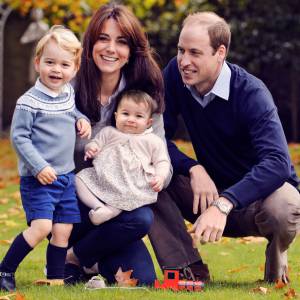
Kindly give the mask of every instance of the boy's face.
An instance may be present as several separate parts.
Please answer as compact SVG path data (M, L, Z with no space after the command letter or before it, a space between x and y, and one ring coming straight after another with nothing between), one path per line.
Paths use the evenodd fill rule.
M151 113L149 107L144 103L136 103L129 99L122 99L115 114L116 124L117 129L124 133L140 134L146 130L152 124L152 120L150 115Z
M74 59L74 55L70 52L59 47L56 41L50 40L45 46L42 54L40 58L35 58L35 70L39 73L41 82L47 87L51 90L55 92L60 93L61 89L63 85L70 81L75 75L77 70Z

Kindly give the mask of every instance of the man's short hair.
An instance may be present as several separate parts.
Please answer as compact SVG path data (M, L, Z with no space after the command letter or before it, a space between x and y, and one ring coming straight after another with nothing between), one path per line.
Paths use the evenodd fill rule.
M222 18L213 12L196 12L198 13L193 13L187 16L183 22L183 26L192 24L199 25L203 26L203 27L207 28L211 46L214 50L216 52L218 48L223 44L226 48L226 53L228 53L231 37L231 33L229 24Z

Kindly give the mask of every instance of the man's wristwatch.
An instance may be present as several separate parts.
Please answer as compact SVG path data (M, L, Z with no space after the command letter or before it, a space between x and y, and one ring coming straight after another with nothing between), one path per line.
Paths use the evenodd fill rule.
M232 209L232 205L231 205L224 201L221 200L223 199L216 199L218 200L214 200L211 205L214 206L216 206L221 212L227 216L230 212Z

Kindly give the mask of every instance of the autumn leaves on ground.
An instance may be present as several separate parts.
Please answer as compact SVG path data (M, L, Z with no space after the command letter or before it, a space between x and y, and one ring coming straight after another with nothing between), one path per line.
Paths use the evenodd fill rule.
M72 287L64 287L36 286L32 284L35 280L44 278L43 270L45 265L45 254L46 242L44 242L31 252L21 265L16 274L18 293L8 293L0 292L0 299L10 300L35 299L81 299L113 299L122 300L159 299L206 299L292 299L300 296L300 259L299 255L300 243L300 237L295 241L289 251L289 262L291 283L285 286L281 282L271 285L258 281L263 278L264 266L264 253L266 245L265 238L250 238L234 239L223 238L218 244L209 244L199 247L203 259L209 266L212 278L212 283L206 286L201 294L184 292L176 293L168 291L157 291L150 289L128 289L112 288L100 290L85 290L83 284ZM0 262L9 245L16 234L26 227L25 217L21 205L19 190L19 179L17 171L16 157L11 147L8 139L0 139ZM291 144L290 153L298 174L300 176L300 144ZM178 141L179 148L190 156L194 156L191 144ZM149 241L145 240L154 259L158 276L162 281L162 275L156 262Z

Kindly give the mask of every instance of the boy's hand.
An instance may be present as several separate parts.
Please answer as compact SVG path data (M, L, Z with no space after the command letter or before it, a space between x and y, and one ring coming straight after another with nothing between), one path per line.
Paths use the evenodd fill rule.
M41 170L37 175L37 178L39 182L43 185L52 184L57 178L55 170L51 167L49 166L47 166Z
M153 191L158 192L160 192L163 188L164 180L162 176L154 176L152 180L150 182L150 186L152 187Z
M85 152L84 161L88 160L86 159L91 159L95 157L98 153L99 151L99 147L96 146L96 145L92 145L88 147Z
M90 139L91 135L91 126L89 122L85 119L84 118L80 118L76 123L77 129L78 130L78 134L81 138L85 138Z

